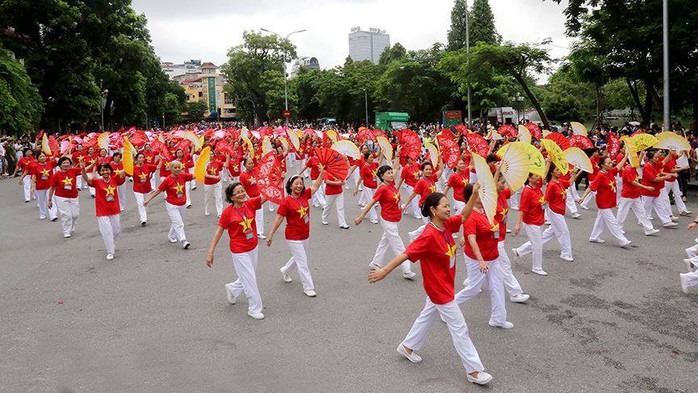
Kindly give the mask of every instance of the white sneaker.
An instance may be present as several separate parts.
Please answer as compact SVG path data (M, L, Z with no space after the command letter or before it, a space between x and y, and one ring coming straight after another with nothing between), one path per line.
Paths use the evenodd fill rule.
M237 296L234 296L230 287L231 285L231 283L227 284L225 284L225 287L227 296L227 300L228 300L230 304L236 304Z
M678 222L679 218L675 216L670 216L670 219L674 222Z
M689 290L688 279L688 273L680 273L680 279L682 290L684 293L688 294Z
M373 224L378 224L379 223L378 220L371 220L370 222Z
M516 248L512 248L512 251L515 257L517 258L521 257L520 256L518 252L518 249Z
M346 229L344 230L349 229L351 228L347 225L342 225L344 226L340 226L340 229Z
M316 297L317 295L315 291L313 290L304 290L304 294L309 297Z
M577 212L573 213L572 213L571 217L575 219L578 219L582 216Z
M177 239L170 238L168 237L169 242L172 243L176 243L178 242Z
M322 221L322 225L329 225L329 223L325 221Z
M478 374L477 378L473 377L471 374L467 374L467 378L469 382L480 385L485 385L492 381L493 377L489 374L483 371L479 371Z
M413 351L412 352L411 354L407 352L407 349L401 342L397 348L397 352L406 358L411 362L414 363L418 363L422 361L422 358Z
M403 272L403 278L404 278L408 280L413 280L416 275L416 273L411 271L407 271L409 272Z
M114 255L110 253L106 255L106 260L112 260L114 259Z
M561 259L568 262L572 262L575 260L572 257L568 256L560 256L560 260Z
M283 281L287 283L288 283L292 282L292 278L284 272L283 268L280 268L279 271L281 272Z
M658 229L654 229L654 228L650 230L645 230L644 233L647 236L651 236L656 234L661 231Z
M541 269L540 270L532 269L532 272L538 275L543 276L547 276L548 274L548 273Z
M669 222L671 223L664 224L663 227L666 228L674 228L678 226L678 223L674 222Z
M507 228L506 231L506 233L512 233L512 230Z
M44 216L40 216L39 218L40 220L44 220L48 217Z
M580 205L581 208L585 210L589 210L589 207L584 205Z
M688 210L681 212L680 215L687 216L689 216L693 214L693 212L689 210Z
M64 238L71 238L72 235L69 233L68 234L64 234Z
M489 325L493 327L497 327L505 329L510 329L514 327L513 323L506 321L504 323L500 324L495 323L494 321L490 320L488 323Z
M256 320L262 320L265 318L264 314L260 312L261 313L254 313L248 312L248 316Z
M601 244L605 243L605 240L598 238L600 239L589 239L589 242Z
M258 234L258 238L263 240L267 238L264 234Z
M186 250L189 249L190 246L190 242L186 241L188 240L183 240L182 243L182 248Z
M627 241L629 242L620 245L621 248L626 248L624 249L630 248L630 247L632 243L632 241Z
M689 273L694 271L694 267L693 263L691 259L683 259L684 262L686 266L687 270Z
M524 303L531 297L527 294L521 293L516 295L510 296L510 301L516 303Z

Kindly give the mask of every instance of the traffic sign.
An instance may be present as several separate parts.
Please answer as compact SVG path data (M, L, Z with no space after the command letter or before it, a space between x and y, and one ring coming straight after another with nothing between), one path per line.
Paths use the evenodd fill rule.
M283 112L283 116L286 118L289 118L291 116L291 112L290 110L286 110Z

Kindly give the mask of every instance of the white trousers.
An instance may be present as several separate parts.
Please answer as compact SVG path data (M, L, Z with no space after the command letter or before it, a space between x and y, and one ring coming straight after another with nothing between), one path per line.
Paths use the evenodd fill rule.
M573 194L572 190L574 190L574 194L578 194L577 193L574 185L571 185L567 190L566 200L565 201L566 207L570 212L572 214L578 213L578 209L577 207L576 200L580 197L577 195L576 198Z
M160 180L159 171L158 173L157 171L153 173L150 180L152 190L156 190L161 181Z
M650 231L654 229L652 224L648 217L643 204L641 198L626 198L622 197L619 204L617 214L617 221L622 227L631 209L638 220L643 227L645 231Z
M694 271L694 272L683 273L680 275L687 278L687 283L689 287L694 286L698 286L698 271Z
M506 251L503 240L498 242L499 260L498 265L501 277L504 284L504 288L511 297L523 293L523 290L513 273L510 260ZM469 286L469 280L468 283L465 287Z
M580 205L586 208L588 208L591 201L594 200L597 193L596 191L592 191L587 195L586 199L584 199Z
M294 240L287 240L287 243L291 252L292 256L282 268L283 273L287 275L297 269L303 286L304 290L314 290L314 285L308 265L307 251L308 247L308 239L300 241Z
M425 307L415 321L406 337L403 341L403 345L415 351L420 350L425 343L429 330L439 314L447 325L454 345L458 354L467 373L484 371L484 367L481 362L478 354L468 334L468 328L461 310L455 301L443 304L434 304L427 296Z
M362 192L362 195L365 196L365 202L364 204L366 205L371 202L375 193L376 189L369 188L365 186ZM379 204L374 204L374 205L368 213L368 217L371 221L375 221L378 219L377 206Z
M226 289L228 290L236 297L240 295L244 292L248 300L248 311L251 313L261 313L263 309L262 300L258 287L256 277L256 270L258 258L258 249L257 247L250 251L242 253L232 253L232 259L238 279L226 285Z
M191 186L191 181L187 181L189 182L185 182L185 187L186 201L185 206L189 206L192 204L191 199L191 191L192 193Z
M204 211L205 215L210 215L210 206L211 200L214 200L217 214L217 216L221 216L223 210L222 189L222 184L220 180L218 183L211 185L204 185L204 194L205 192L204 201Z
M61 225L64 235L70 235L74 230L80 212L79 205L79 198L66 198L54 196L55 204L60 216Z
M622 177L618 176L615 177L616 186L617 198L616 203L619 204L621 199L623 182L622 181Z
M106 249L107 254L115 254L115 241L120 233L121 229L120 222L120 217L118 213L114 215L97 217L100 232L101 232Z
M125 189L126 185L125 183L117 187L117 191L119 200L120 208L121 211L124 211L125 207L125 198L126 200L125 193Z
M95 173L88 173L88 178L93 179L101 179L101 177L99 174ZM94 187L88 187L90 195L94 197L96 195L96 191Z
M512 195L509 200L511 209L518 210L519 208L520 200L523 188L519 188L519 189L515 191Z
M31 200L31 188L32 184L31 180L31 176L24 176L22 180L23 184L23 185L24 200L27 202Z
M597 239L599 240L605 226L608 228L610 233L617 239L620 245L625 245L629 243L628 239L623 235L622 229L613 213L612 209L598 209L597 216L590 237L590 241Z
M146 197L146 194L137 192L134 191L134 194L137 205L140 222L147 222L147 211L145 206L144 205L144 201Z
M371 263L381 267L385 265L383 262L388 248L392 249L395 255L401 255L405 250L405 246L399 234L398 222L394 222L386 221L381 217L379 221L384 231L378 245ZM404 261L401 265L404 274L411 272L410 261Z
M338 218L339 226L348 226L345 219L344 208L344 192L336 195L330 195L326 196L326 204L323 209L322 214L322 221L326 223L329 216L329 212L332 206L336 204L336 209Z
M455 302L459 305L478 295L482 286L486 281L489 287L491 306L491 315L490 320L496 324L505 324L507 315L504 298L504 288L499 266L500 263L499 258L487 262L489 269L486 274L480 271L480 266L477 260L472 259L463 253L465 259L469 283L469 287L464 288L455 295Z
M48 216L50 220L54 220L57 216L57 207L55 201L55 197L51 208L49 209L47 205L48 199L48 189L44 190L36 190L36 195L39 206L40 218L45 218Z
M419 196L413 198L410 203L408 209L407 207L407 212L412 214L414 218L418 219L422 217L421 212L419 208L418 201ZM405 189L408 195L410 195L414 192L414 188L411 186L405 184Z
M168 238L171 240L183 241L187 239L186 238L183 220L186 209L186 205L178 206L165 202L167 213L171 221L171 227L168 234Z
M661 192L659 197L642 196L642 199L647 217L651 217L653 209L657 215L662 225L666 225L672 222L670 216L670 212L666 209L666 205L663 203Z
M532 270L542 270L542 228L538 225L530 225L524 223L523 226L525 232L529 240L517 249L517 253L524 256L523 252L532 253Z
M257 227L257 231L258 235L263 235L264 233L264 210L262 206L261 208L256 210L255 213L255 222Z
M324 191L325 187L325 186L324 182L317 191L313 194L312 199L312 204L317 207L318 206L322 206L323 208L326 204L326 200Z
M680 189L678 180L673 182L665 182L664 192L666 193L668 198L669 192L672 192L674 196L674 202L680 213L688 210L685 204L682 199L683 195ZM669 203L669 211L671 214L671 206Z
M83 183L82 176L80 175L76 177L76 186L78 190L83 189Z
M572 258L572 254L570 234L568 227L565 220L564 216L554 212L548 208L548 218L551 225L542 232L541 239L541 246L543 245L553 238L557 239L561 248L561 257L567 257ZM529 241L517 249L519 255L525 255L532 252L532 243Z

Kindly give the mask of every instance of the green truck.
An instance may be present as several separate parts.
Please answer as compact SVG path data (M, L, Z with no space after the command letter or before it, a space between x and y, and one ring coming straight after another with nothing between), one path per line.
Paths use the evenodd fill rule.
M375 117L375 126L376 128L384 131L397 130L406 128L410 118L408 113L398 112L376 112Z

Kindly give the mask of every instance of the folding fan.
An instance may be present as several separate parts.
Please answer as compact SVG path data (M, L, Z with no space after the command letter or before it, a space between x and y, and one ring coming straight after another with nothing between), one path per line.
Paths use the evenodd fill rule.
M563 151L567 150L570 146L570 143L568 139L564 137L561 133L555 132L551 132L550 134L545 137L545 139L549 139L554 141Z
M431 143L426 141L425 146L426 149L429 153L430 157L433 167L437 167L439 162L439 150Z
M46 133L43 133L42 137L41 148L42 152L43 152L48 156L50 156L52 153L49 145L48 138Z
M263 155L273 150L273 147L271 143L270 138L267 136L265 136L262 141L262 151Z
M527 152L522 142L515 142L505 145L506 149L501 157L500 171L510 188L515 191L523 187L528 177L530 169L530 165Z
M582 124L578 122L571 122L570 125L575 135L585 135L585 137L588 133L586 127Z
M122 156L123 162L123 166L124 170L127 175L132 176L133 174L133 168L134 164L133 159L133 155L136 151L127 136L123 135L123 152Z
M532 140L532 137L530 132L529 129L522 125L519 125L518 128L519 138L518 136L519 141L523 142L527 144L530 144Z
M626 150L628 154L628 160L632 166L632 167L637 168L639 168L641 163L640 162L638 155L638 151L633 144L626 141Z
M349 164L344 156L335 150L327 148L316 148L315 151L319 162L324 168L324 179L330 179L345 180L348 174Z
M342 140L334 143L331 147L331 149L335 150L343 155L357 159L361 158L361 153L358 147L352 142L348 140Z
M585 149L593 149L594 147L594 143L585 135L573 135L569 137L569 143L571 147L577 147L584 150Z
M287 139L287 138L282 137L276 138L283 147L285 151L289 151L289 143Z
M329 130L325 131L325 133L333 142L337 142L338 138L336 131L332 130Z
M503 158L512 143L514 143L516 142L511 142L511 143L507 143L501 146L497 152L496 153L497 156L501 158Z
M506 137L510 136L514 137L518 137L518 130L510 124L505 124L501 126L497 130L500 135Z
M376 140L381 149L381 151L385 158L390 162L392 162L393 158L393 150L392 146L389 142L386 137L380 136L376 138Z
M99 135L97 139L97 144L100 149L107 149L108 151L109 145L109 132L104 132L100 134Z
M290 129L286 129L286 133L288 137L288 138L295 149L296 151L300 151L300 141L296 130Z
M593 167L591 162L589 158L580 148L576 147L570 147L564 151L564 155L568 163L573 165L578 168L588 173L593 173Z
M191 131L187 131L183 133L183 138L190 141L194 147L196 152L202 148L202 142L199 137L198 137Z
M469 149L471 152L476 153L482 156L487 156L489 149L489 145L487 141L479 134L475 133L470 133L465 135L468 143Z
M245 143L247 145L248 151L250 158L254 159L255 152L254 151L254 147L251 141L248 137L242 136L241 137L241 138Z
M274 203L279 204L283 201L284 195L284 180L282 176L281 168L277 163L276 158L273 152L270 152L263 155L253 172L255 178L261 194L267 199Z
M541 140L541 144L547 151L551 161L562 173L563 175L567 174L569 168L568 163L565 157L564 153L556 143L549 139Z
M476 153L472 153L472 158L477 176L477 181L480 185L479 196L483 206L486 215L491 225L494 225L494 216L495 218L498 199L498 194L495 182L489 166L484 158Z
M669 131L667 132L663 132L656 135L659 142L655 147L662 149L666 149L680 151L691 151L691 146L687 140L683 137L679 135Z
M400 131L400 142L402 146L402 150L403 154L411 158L416 161L421 153L422 147L422 142L418 135L414 131L407 129Z
M436 138L439 145L439 150L445 164L447 166L452 169L456 167L458 162L460 158L460 148L455 140L452 132L448 129L444 129Z
M198 182L204 182L205 178L207 165L211 155L211 150L209 146L208 146L203 149L199 155L195 164L195 168L194 173L195 177Z
M609 133L607 136L607 146L606 148L609 153L611 157L615 157L618 153L620 150L620 141L618 137L615 133Z
M545 175L545 161L541 153L534 145L530 144L523 144L529 159L530 167L529 169L531 173L535 174L542 177Z
M634 149L640 151L648 149L658 144L659 142L657 138L651 135L643 133L630 137L630 144L632 144Z
M541 129L537 124L530 122L529 122L525 124L525 126L533 137L539 140L542 138L542 133Z

